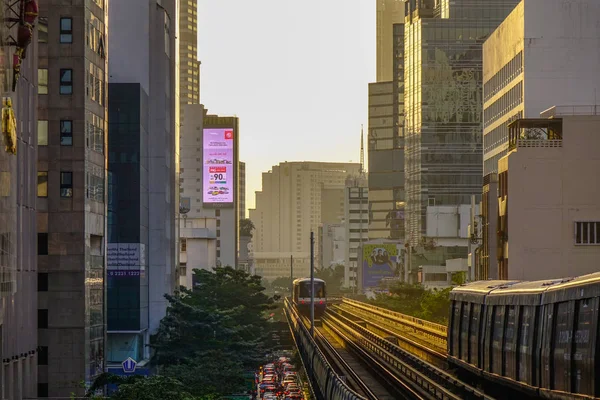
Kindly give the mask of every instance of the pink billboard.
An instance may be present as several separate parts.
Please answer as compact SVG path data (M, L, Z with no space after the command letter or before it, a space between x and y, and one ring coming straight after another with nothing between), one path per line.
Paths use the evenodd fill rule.
M233 203L234 161L234 133L232 128L220 128L216 129L203 129L203 203Z

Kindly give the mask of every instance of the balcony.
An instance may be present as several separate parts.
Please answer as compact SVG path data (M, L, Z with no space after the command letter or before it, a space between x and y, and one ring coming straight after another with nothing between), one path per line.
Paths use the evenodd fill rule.
M563 129L561 117L554 119L519 119L514 121L508 125L509 131L509 151L519 148L553 148L562 147L562 137Z

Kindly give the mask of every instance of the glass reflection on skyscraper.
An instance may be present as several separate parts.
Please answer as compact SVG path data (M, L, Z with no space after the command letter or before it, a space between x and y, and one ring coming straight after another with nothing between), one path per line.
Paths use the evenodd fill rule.
M443 0L406 0L405 41L405 118L406 232L413 245L420 241L425 232L427 206L469 204L471 195L481 193L482 166L482 45L486 38L504 19L517 4L519 0L457 0L450 2Z

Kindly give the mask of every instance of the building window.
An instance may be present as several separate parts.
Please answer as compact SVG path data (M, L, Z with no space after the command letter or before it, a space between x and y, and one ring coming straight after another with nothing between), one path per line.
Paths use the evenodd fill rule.
M37 254L40 255L48 255L48 233L38 233L38 238L37 242L38 248Z
M38 292L47 292L48 290L48 277L49 277L48 273L38 273Z
M38 43L48 43L48 18L46 17L39 17L38 22Z
M61 69L60 72L60 94L70 95L73 91L73 70L71 69Z
M61 172L60 179L60 193L61 197L73 197L73 193L72 172Z
M48 94L48 69L44 68L39 68L38 71L38 94Z
M49 394L49 384L47 383L38 383L38 391L37 396L40 398L47 398Z
M39 347L38 358L38 365L48 365L48 347L46 346L41 346Z
M220 216L220 211L221 210L217 209L215 211L215 216L218 217Z
M64 18L60 18L60 43L72 43L73 39L73 37L72 18L68 17L62 17Z
M72 146L72 120L61 120L60 123L60 144L64 146Z
M48 144L48 121L46 120L38 120L37 125L37 129L38 135L37 142L38 146L47 146Z
M182 238L181 241L181 252L186 252L187 250L187 242L186 238Z
M575 245L600 245L600 222L575 222Z
M46 171L38 171L37 176L37 197L48 197L48 172Z
M41 329L47 329L48 327L48 309L38 309L38 328Z

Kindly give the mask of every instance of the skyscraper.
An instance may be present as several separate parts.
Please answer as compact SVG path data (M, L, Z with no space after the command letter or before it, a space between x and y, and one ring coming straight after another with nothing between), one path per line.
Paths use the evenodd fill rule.
M139 362L148 361L150 356L149 341L166 312L167 304L164 294L171 294L179 283L178 268L179 253L177 243L179 200L178 169L179 165L178 126L177 121L179 102L176 96L179 72L176 66L177 50L177 0L129 0L109 2L111 52L110 59L109 109L110 113L109 150L108 258L107 263L108 332L107 359L109 368L121 369L121 363L129 357ZM122 40L131 29L141 32L147 29L149 35L136 35L127 40Z
M46 293L40 293L38 301L38 345L47 352L44 362L38 362L38 397L69 397L73 393L80 396L85 391L80 382L89 383L104 370L105 326L104 304L105 282L106 204L105 200L107 108L106 84L107 80L107 0L85 0L71 3L60 0L39 0L40 18L47 22L47 33L43 32L44 41L39 43L38 127L42 130L38 136L38 174L47 174L47 192L38 192L37 206L38 250L38 269L40 281L46 283Z
M179 2L179 59L180 81L179 91L180 105L180 117L182 125L185 117L184 104L199 104L199 79L200 65L197 48L198 43L197 32L197 0L186 0Z
M368 171L369 203L369 239L404 239L404 228L403 224L405 203L404 178L404 24L393 24L393 56L391 60L393 75L389 82L370 83L369 88L369 114L368 137L369 166Z
M0 354L4 364L0 376L0 398L19 400L37 397L37 363L47 363L47 347L38 345L37 323L38 319L38 289L42 298L47 287L47 274L41 274L38 281L36 247L36 186L40 185L37 195L44 195L47 188L47 175L37 175L37 146L37 67L38 45L34 40L26 49L26 57L22 60L19 80L14 80L13 57L8 55L16 54L16 48L6 40L11 35L16 38L18 26L7 22L6 18L15 18L19 16L3 5L0 9L0 35L4 42L0 43L0 91L5 109L11 101L16 123L12 132L0 133L3 137L0 141L0 280Z
M246 192L245 194L246 188L246 163L239 161L239 188L238 192L239 196L239 219L246 219Z
M393 60L394 56L393 47L393 25L397 23L402 23L404 18L404 0L376 0L376 55L377 59L376 68L376 72L377 82L384 82L391 81L393 76Z
M420 242L425 231L427 206L436 206L470 204L471 195L481 193L482 174L482 44L488 36L504 19L519 1L513 0L503 0L491 2L486 0L420 1L406 0L405 43L405 137L406 211L405 224L407 235L413 245Z

